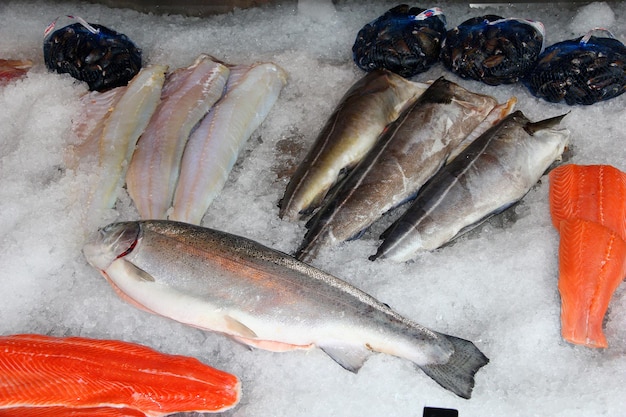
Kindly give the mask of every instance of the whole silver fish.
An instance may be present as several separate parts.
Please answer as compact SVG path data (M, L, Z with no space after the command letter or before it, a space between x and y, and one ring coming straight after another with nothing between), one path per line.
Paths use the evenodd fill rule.
M433 331L399 315L388 306L345 282L282 253L245 238L210 229L179 222L155 221L112 223L100 230L98 236L84 247L84 256L113 286L120 295L146 310L198 328L222 333L251 346L273 351L320 348L346 369L356 373L372 353L381 352L410 360L445 388L464 398L469 398L474 384L474 374L489 361L472 342Z
M377 252L369 259L385 258L397 261L403 261L413 258L417 253L436 249L462 233L474 227L490 216L501 212L521 199L539 179L554 161L561 156L569 139L569 131L565 129L552 129L564 116L543 120L532 124L521 112L517 111L508 116L496 126L486 132L465 149L456 159L439 171L419 194L408 210L383 234L384 240Z
M399 116L402 110L426 90L429 85L412 82L387 70L375 70L362 77L346 92L320 132L312 147L293 175L280 202L280 217L295 220L314 211L321 203L328 192L344 173L355 166L372 147L385 127Z
M471 92L441 77L437 80L396 120L387 127L372 149L342 183L310 222L303 242L296 255L301 260L307 261L314 257L321 247L350 239L367 228L389 210L410 199L445 162L448 156L487 116L498 103L494 98Z

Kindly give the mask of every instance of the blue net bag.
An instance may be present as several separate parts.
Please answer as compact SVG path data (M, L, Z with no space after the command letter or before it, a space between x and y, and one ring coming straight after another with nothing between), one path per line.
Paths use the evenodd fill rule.
M384 68L405 77L410 77L427 70L438 61L442 41L445 35L446 18L440 8L423 9L402 4L391 9L378 18L364 26L358 33L352 49L354 62L362 69L368 72L377 69Z
M543 48L544 34L543 24L529 20L513 18L505 18L495 15L486 15L467 20L455 28L448 31L441 52L441 61L448 69L462 77L481 81L490 85L496 85L517 82L534 67Z
M540 56L537 66L529 74L524 82L532 94L551 102L559 102L564 101L570 105L582 104L589 105L621 95L626 90L626 47L609 32L602 29L594 29L582 37L557 43L547 48ZM607 36L593 36L593 33L603 32Z

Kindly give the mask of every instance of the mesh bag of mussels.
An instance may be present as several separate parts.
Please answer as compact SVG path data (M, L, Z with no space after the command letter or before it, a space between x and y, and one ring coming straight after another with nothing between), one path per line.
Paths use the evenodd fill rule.
M141 52L127 36L101 25L88 23L79 18L75 18L80 22L63 27L44 37L43 51L45 63L48 69L60 73L68 73L76 79L87 82L90 90L102 91L127 84L141 69ZM54 22L50 27L54 27Z
M563 100L570 105L580 104L587 105L612 98L624 93L626 86L626 47L606 30L599 31L607 33L608 37L598 37L591 35L599 30L593 30L582 37L557 43L549 47L541 54L537 65L524 81L532 94L551 102L559 102Z
M453 72L464 78L478 80L490 85L496 85L504 83L515 83L535 65L543 47L544 35L544 29L541 23L528 20L512 18L504 18L494 15L483 16L471 18L455 28L448 31L441 52L441 62Z
M405 77L410 77L429 69L434 63L438 62L441 44L444 37L446 20L441 10L437 8L427 10L402 4L391 9L378 18L364 26L358 33L352 49L354 62L362 69L369 72L375 69L384 68Z

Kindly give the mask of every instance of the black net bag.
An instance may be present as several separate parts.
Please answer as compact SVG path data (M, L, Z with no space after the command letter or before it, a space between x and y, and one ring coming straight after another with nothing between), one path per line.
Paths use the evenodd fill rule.
M626 48L623 43L613 37L607 30L596 30L591 31L582 37L557 43L547 48L541 55L537 65L524 81L531 93L550 102L560 102L564 100L568 105L589 105L621 95L626 90ZM604 37L596 37L591 34L597 32L603 32L608 35Z
M49 26L44 37L43 50L45 63L48 69L60 73L68 73L76 79L87 82L90 90L104 91L119 86L125 85L140 71L142 63L141 56L141 50L125 35L98 24L90 24L79 18L75 18L80 22L69 25L50 33L54 27L54 23Z
M448 69L462 77L481 81L490 85L496 85L517 82L534 67L543 48L544 30L542 23L523 19L511 18L504 18L494 15L486 15L467 20L455 28L448 31L441 52L441 61Z
M427 10L402 4L391 9L375 20L367 24L359 31L352 49L354 62L362 69L368 72L377 69L384 68L405 77L410 77L427 70L438 61L442 41L445 35L446 18L438 7Z

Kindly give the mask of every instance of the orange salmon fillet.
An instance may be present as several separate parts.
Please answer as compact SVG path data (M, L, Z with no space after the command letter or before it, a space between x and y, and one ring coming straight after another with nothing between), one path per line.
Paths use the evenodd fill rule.
M96 408L101 407L125 408L132 409L125 415L156 417L178 412L216 412L230 408L238 402L240 395L240 384L237 377L210 367L191 357L164 354L144 346L120 341L91 339L76 337L59 338L39 335L0 336L0 411L7 412L24 407ZM25 415L20 412L9 415ZM75 414L57 414L73 416Z
M64 407L31 407L29 408L22 408L0 409L0 417L145 417L145 414L139 411L127 408L98 407L81 409Z
M583 165L569 164L558 167L549 173L550 185L549 199L550 203L550 210L554 227L558 230L561 220L578 218L595 222L603 225L617 232L626 241L626 174L618 169L608 165Z
M612 295L626 275L626 242L614 231L598 223L581 219L561 220L560 227L559 264L559 278L558 287L561 297L561 327L562 337L569 342L595 348L603 348L608 346L607 341L602 329L603 321Z

